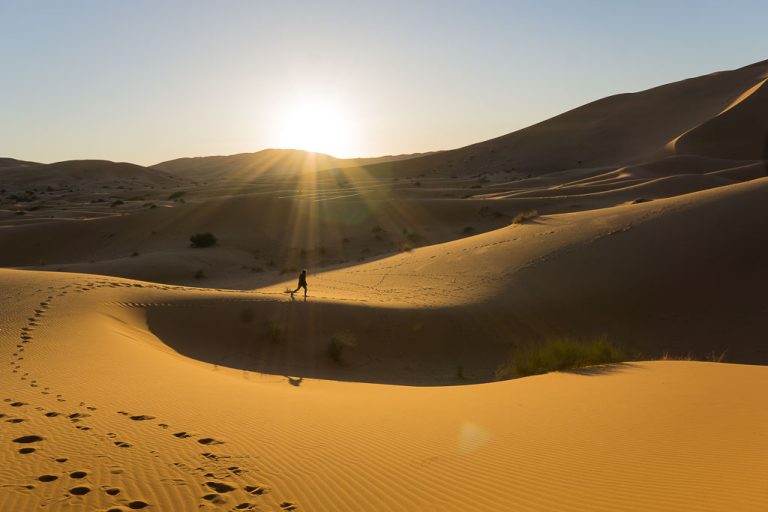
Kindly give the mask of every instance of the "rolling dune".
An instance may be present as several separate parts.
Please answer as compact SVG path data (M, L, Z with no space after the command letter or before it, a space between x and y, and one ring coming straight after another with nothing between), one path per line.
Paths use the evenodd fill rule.
M431 154L348 161L289 151L174 160L150 168L104 161L74 161L46 165L0 158L0 266L0 291L0 510L251 510L256 511L763 510L768 499L765 387L768 383L767 231L762 227L768 211L765 99L768 62L597 101L515 133L464 148ZM609 340L624 350L626 362L500 381L513 353L562 337ZM308 267L309 296L288 294L301 267ZM209 231L219 240L212 248L189 248L189 235Z

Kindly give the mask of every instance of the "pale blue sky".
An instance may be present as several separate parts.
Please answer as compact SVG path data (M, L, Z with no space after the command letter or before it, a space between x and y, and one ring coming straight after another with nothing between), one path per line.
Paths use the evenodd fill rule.
M176 157L247 152L280 145L279 127L294 105L310 101L332 104L348 133L341 156L369 156L453 148L505 134L606 95L637 90L717 70L730 69L768 58L768 1L509 0L505 1L216 1L0 0L0 156L47 162L78 158L99 158L149 164Z

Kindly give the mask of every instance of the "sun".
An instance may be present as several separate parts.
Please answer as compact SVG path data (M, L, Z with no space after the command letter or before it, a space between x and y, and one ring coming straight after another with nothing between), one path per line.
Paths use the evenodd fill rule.
M338 157L349 157L352 149L352 143L353 135L348 117L345 111L336 102L314 100L316 101L304 101L288 105L279 115L277 139L279 147L323 153Z

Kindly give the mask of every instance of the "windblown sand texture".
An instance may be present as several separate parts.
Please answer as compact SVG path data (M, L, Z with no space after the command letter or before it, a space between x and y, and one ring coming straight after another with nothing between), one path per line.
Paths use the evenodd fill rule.
M0 158L0 382L0 510L490 511L495 510L764 510L768 501L768 397L767 299L768 219L768 61L630 94L603 99L498 139L439 153L349 161L291 151L179 160L146 167L123 163L84 161L40 164ZM498 382L495 372L518 346L564 336L607 337L638 356L625 363ZM214 248L189 248L189 235L210 230L219 240ZM302 266L309 269L309 297L288 295ZM663 355L704 360L725 356L726 363L660 359ZM516 215L535 210L537 214L515 222Z

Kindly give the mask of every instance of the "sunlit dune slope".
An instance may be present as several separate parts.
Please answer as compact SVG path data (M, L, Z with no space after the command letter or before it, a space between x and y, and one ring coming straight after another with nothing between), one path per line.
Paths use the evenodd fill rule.
M174 352L151 330L154 310L191 310L199 317L208 313L207 304L229 305L234 312L263 300L269 294L186 289L91 276L2 270L0 356L10 363L0 374L0 411L5 426L0 431L0 501L5 509L128 510L147 505L149 510L287 510L340 511L517 510L760 510L768 497L763 480L768 449L762 430L768 408L759 390L768 384L768 372L762 367L684 362L635 363L583 373L562 373L475 386L423 387L383 386L261 375L185 358ZM219 343L232 331L215 312L210 319L222 327ZM306 340L289 337L282 343L305 344Z

